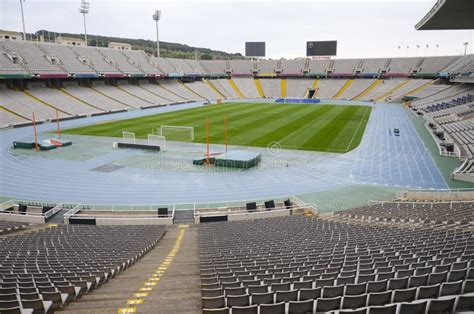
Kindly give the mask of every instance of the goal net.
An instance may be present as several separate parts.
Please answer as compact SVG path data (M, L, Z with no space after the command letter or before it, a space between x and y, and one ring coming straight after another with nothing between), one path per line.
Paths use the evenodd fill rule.
M130 144L134 144L136 143L135 134L136 133L123 131L122 134L122 142L125 143Z
M168 140L181 141L194 141L194 127L178 126L161 125L160 127L156 127L154 130L153 134L159 135L164 137Z
M166 139L165 137L160 135L148 134L147 140L147 144L149 145L156 146L160 146L160 150L162 151L166 151Z

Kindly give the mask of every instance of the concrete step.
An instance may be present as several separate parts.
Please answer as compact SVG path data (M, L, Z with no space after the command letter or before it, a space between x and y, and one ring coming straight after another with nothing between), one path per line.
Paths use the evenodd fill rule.
M178 251L159 281L149 293L147 297L143 298L144 303L136 306L138 313L201 313L201 295L198 241L198 229L192 226L187 228ZM127 307L127 300L134 299L134 293L138 293L159 266L173 249L181 229L179 226L172 226L167 233L154 249L134 265L105 284L59 311L70 314L117 313L117 309Z

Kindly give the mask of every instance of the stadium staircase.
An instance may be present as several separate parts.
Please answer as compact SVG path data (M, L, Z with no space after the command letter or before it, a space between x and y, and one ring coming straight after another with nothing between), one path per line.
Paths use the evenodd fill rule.
M203 79L204 82L215 92L221 96L222 96L223 99L226 99L225 95L224 95L214 86L210 80Z
M359 100L361 99L370 92L374 89L380 84L381 84L382 80L379 79L375 81L368 87L363 91L356 96L351 99L352 100Z
M103 93L96 89L92 87L90 87L91 89L105 97L110 99L121 104L126 107L130 108L134 108L134 107L127 104L115 98L111 97L104 93Z
M281 82L281 97L284 98L286 97L287 93L287 80L283 78L282 78L280 82Z
M29 97L42 104L60 112L66 114L70 116L72 116L71 114L56 107L48 103L33 95L26 90L24 90L23 93Z
M15 112L2 106L0 106L0 110L2 110L16 116L26 120L28 121L32 120Z
M254 82L255 84L260 97L262 98L266 98L260 81L259 79L254 79Z
M424 89L425 88L430 85L434 83L437 80L432 80L428 82L410 91L403 96L406 96L412 94Z
M174 224L194 224L194 211L192 210L177 210L176 212L175 210Z
M246 98L240 90L236 84L232 79L228 79L228 81L231 87L232 87L239 97L243 99Z
M387 92L385 93L381 96L375 99L377 101L384 101L386 97L393 93L407 84L412 80L406 80L404 81Z
M203 99L207 99L207 97L205 97L196 92L190 88L180 81L177 82L186 89L193 94L198 96L199 97Z
M350 79L345 82L345 83L340 89L332 98L333 99L335 99L342 95L347 88L352 84L353 81L354 80Z
M58 90L67 96L72 98L88 106L98 110L101 111L105 112L107 111L103 109L93 105L73 95L69 93L63 88L59 88Z
M131 93L128 91L122 88L118 85L115 87L117 88L123 92L133 97L141 100L152 105L154 105L153 103L132 93Z
M164 99L170 102L171 103L175 101L172 100L167 98L162 95L156 93L148 89L141 85L136 85L145 91L153 95Z
M168 314L177 313L201 313L201 286L199 262L198 228L193 225L189 226L175 226L170 227L157 246L131 267L108 282L90 293L83 296L78 300L73 302L58 312L67 314L92 313L162 313ZM145 287L145 282L156 282L150 289ZM170 262L170 254L175 254ZM160 272L160 277L155 275Z

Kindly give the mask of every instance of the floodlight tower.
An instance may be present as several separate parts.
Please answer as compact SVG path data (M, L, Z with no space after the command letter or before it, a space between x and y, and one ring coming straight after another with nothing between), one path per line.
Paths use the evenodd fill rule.
M23 1L25 0L20 0L21 15L22 19L23 35L23 40L26 40L26 36L25 23L23 7Z
M80 13L83 14L84 32L85 45L88 46L87 34L86 21L86 14L90 13L89 12L89 7L90 3L85 0L81 0L81 4L79 10Z
M153 19L156 23L156 33L157 41L156 39L157 49L157 58L161 57L160 56L159 38L159 34L158 23L161 17L161 10L155 10L155 12L152 17L153 17Z

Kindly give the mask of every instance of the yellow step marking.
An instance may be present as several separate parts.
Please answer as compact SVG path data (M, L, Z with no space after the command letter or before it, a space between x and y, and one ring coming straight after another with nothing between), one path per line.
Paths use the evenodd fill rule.
M260 97L265 98L265 94L264 93L263 88L259 79L254 79L254 82L257 89L258 93Z
M281 91L281 97L284 98L286 97L287 93L287 80L285 79L281 79L280 87Z
M170 255L174 256L180 247L182 239L183 239L187 229L186 230L187 226L181 229L172 250L165 259L146 282L145 282L143 287L139 288L139 292L132 295L136 298L131 300L127 300L127 305L139 305L144 303L144 298L148 297L150 291L153 291L153 287L156 286L167 269L168 267L162 265L169 265L173 259ZM136 313L137 309L136 307L127 307L123 308L119 308L117 313Z
M240 90L236 84L232 79L228 79L228 82L239 97L243 99L246 98Z
M209 80L204 79L202 80L208 84L211 89L212 89L218 94L224 98L222 99L226 99L225 95L219 91L215 85Z
M405 96L415 93L425 88L430 85L434 82L436 81L434 80L432 80L410 91L403 96Z
M375 99L376 101L385 100L386 97L393 93L407 84L412 80L410 79L408 80L402 81L402 82L387 92L380 96Z
M152 288L148 287L143 287L138 290L141 292L147 292L152 291Z
M381 84L382 80L378 79L379 80L376 80L369 86L363 91L353 98L351 99L354 100L358 100L360 99L369 93L380 84Z
M352 84L353 80L351 79L350 79L345 82L345 83L340 89L332 98L333 99L335 99L341 96L348 87Z

